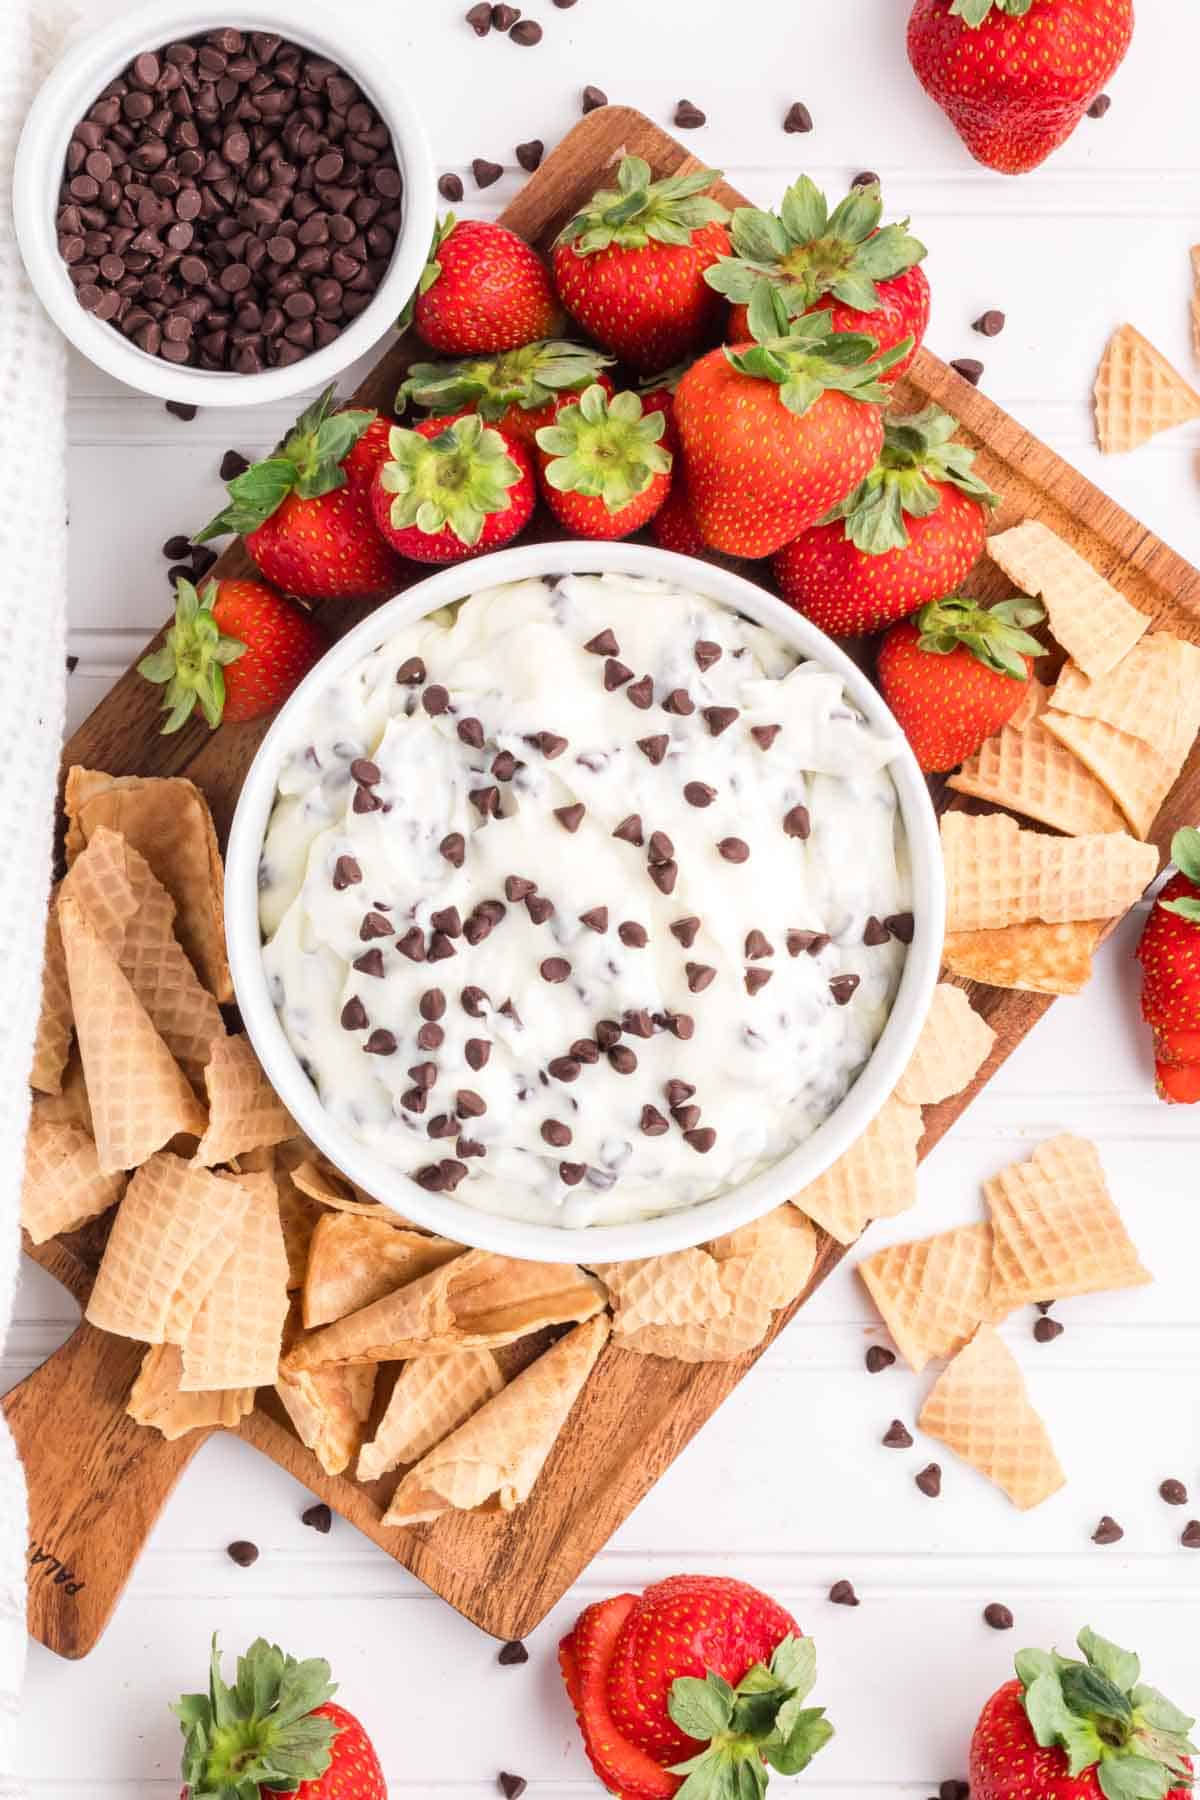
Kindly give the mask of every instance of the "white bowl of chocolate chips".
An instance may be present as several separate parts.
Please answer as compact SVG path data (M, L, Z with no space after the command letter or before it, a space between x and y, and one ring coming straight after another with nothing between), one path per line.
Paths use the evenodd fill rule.
M244 405L278 401L330 382L392 327L420 276L435 220L434 169L421 121L396 81L347 36L338 13L293 21L286 4L218 8L157 4L128 12L82 39L64 55L33 102L20 140L14 178L15 229L27 270L44 306L77 349L111 376L179 406Z
M602 1263L671 1252L728 1232L798 1195L866 1130L908 1063L937 979L945 917L939 830L924 779L876 689L836 644L777 599L732 571L637 544L530 543L439 571L380 608L330 650L280 711L249 770L231 832L226 871L226 928L238 1006L266 1073L304 1132L359 1189L421 1225L467 1245L524 1258ZM772 1064L845 1040L820 1033L851 1020L876 986L868 1041L829 1101L792 1136L773 1066L760 1084L742 1043L765 1037ZM794 772L832 758L829 733L860 732L876 764L843 800L832 777ZM600 574L624 604L622 653L656 675L635 680L614 650ZM774 674L734 690L745 711L709 704L737 672L757 664ZM721 1163L740 1131L785 1153ZM904 910L885 922L862 914L901 892ZM859 820L887 776L886 820ZM804 724L811 690L826 694L820 730ZM848 908L844 865L868 857ZM811 837L803 806L774 818L798 790L812 802ZM883 1004L869 958L891 959ZM610 827L627 796L646 816ZM822 894L833 936L811 930ZM511 980L520 1003L478 985ZM696 637L705 624L727 644L721 649ZM605 755L618 780L601 792ZM878 877L895 844L895 876Z

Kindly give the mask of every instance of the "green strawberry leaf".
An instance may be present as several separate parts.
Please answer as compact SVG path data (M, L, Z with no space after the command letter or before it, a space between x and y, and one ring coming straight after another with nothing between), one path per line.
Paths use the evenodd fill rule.
M1022 627L1039 622L1046 616L1040 603L1021 599L987 608L973 600L951 596L941 601L930 603L918 611L915 621L920 649L933 654L946 655L963 646L988 669L1023 682L1029 677L1025 659L1045 655L1044 647Z
M1067 1757L1070 1775L1076 1776L1099 1762L1104 1746L1100 1736L1091 1722L1075 1717L1068 1708L1059 1683L1052 1674L1039 1675L1026 1690L1024 1696L1025 1709L1038 1744L1045 1748L1059 1746Z
M783 254L793 245L810 243L825 236L829 228L829 216L826 198L809 176L803 175L785 191L780 205L779 222L785 234Z
M1184 827L1175 833L1171 845L1172 860L1180 873L1200 886L1200 830L1193 827Z
M397 426L389 435L390 460L382 465L379 476L383 489L393 495L389 519L397 531L414 525L422 532L433 536L447 526L468 547L478 543L489 515L511 508L510 489L521 481L521 468L508 453L503 434L485 425L476 413L451 422L433 438Z
M223 1681L217 1644L214 1637L207 1695L185 1695L172 1707L184 1730L183 1776L195 1800L256 1800L260 1789L292 1793L306 1781L317 1781L330 1766L335 1728L332 1721L313 1712L337 1691L329 1679L329 1664L316 1659L301 1663L259 1638L239 1660L235 1685L230 1689Z
M1163 910L1173 913L1190 922L1200 922L1200 900L1186 897L1170 900L1160 900L1159 904Z
M1103 1761L1098 1772L1098 1783L1105 1800L1164 1800L1171 1787L1171 1777L1167 1769L1157 1762L1137 1756L1123 1755Z
M509 352L449 362L413 364L397 395L397 411L403 411L410 402L437 416L474 408L487 422L497 422L513 404L527 411L540 408L561 392L578 391L590 384L614 360L587 346L556 340L539 340Z
M1155 1730L1186 1737L1197 1721L1178 1708L1157 1690L1145 1685L1138 1685L1133 1688L1130 1698L1140 1719Z
M1015 1669L1023 1687L1029 1688L1039 1676L1057 1674L1057 1665L1052 1654L1038 1649L1026 1649L1018 1653L1014 1660Z
M769 265L781 260L789 248L789 234L784 222L770 213L752 207L738 207L732 213L730 237L738 259Z
M675 1724L687 1735L705 1742L728 1729L733 1716L735 1703L735 1691L720 1675L710 1670L704 1678L680 1677L672 1685L668 1699L668 1711Z
M781 1711L777 1733L761 1744L762 1755L780 1774L791 1775L800 1773L809 1765L813 1758L834 1736L834 1730L827 1720L824 1708L802 1709L790 1704Z
M770 1677L790 1690L794 1696L804 1700L811 1691L816 1681L817 1668L815 1640L789 1633L776 1648L771 1658Z
M1089 1664L1116 1687L1124 1697L1135 1688L1140 1678L1140 1660L1135 1653L1125 1651L1087 1627L1078 1634L1077 1643Z
M986 20L993 6L1001 13L1016 17L1024 17L1030 10L1033 0L953 0L949 15L962 18L968 27L976 28Z
M192 583L181 578L177 583L176 614L161 647L145 656L136 667L143 678L164 688L162 734L172 734L180 729L198 705L211 729L221 723L225 701L224 666L234 662L246 652L245 644L220 632L212 613L219 591L217 582L211 580L200 595ZM221 1679L214 1639L210 1700L215 1717L220 1710L232 1715L235 1703Z
M642 158L626 156L618 169L616 190L598 190L585 207L565 225L556 242L573 245L578 254L585 255L615 246L627 249L643 248L649 242L686 246L695 231L710 223L727 223L730 211L704 191L721 177L718 171L702 170L653 182L649 166Z
M640 395L627 391L610 398L599 384L592 384L577 401L560 409L553 425L542 428L535 434L539 449L551 458L542 468L546 483L557 491L602 498L609 513L616 514L650 487L656 476L669 473L674 458L659 442L667 428L663 413L656 411L644 415Z
M678 1774L687 1773L687 1778L677 1793L676 1800L761 1800L767 1789L767 1774L758 1758L731 1757L715 1747L690 1763L679 1765L670 1772Z
M1071 1711L1078 1715L1110 1720L1122 1726L1132 1724L1132 1707L1125 1693L1097 1669L1076 1664L1061 1673L1060 1680L1063 1696Z
M973 473L974 451L951 440L958 421L934 405L919 413L885 421L885 443L879 461L867 477L827 514L823 523L844 520L846 536L865 554L880 554L907 547L910 540L904 518L929 516L938 511L942 499L933 483L950 484L988 508L999 505L999 497Z

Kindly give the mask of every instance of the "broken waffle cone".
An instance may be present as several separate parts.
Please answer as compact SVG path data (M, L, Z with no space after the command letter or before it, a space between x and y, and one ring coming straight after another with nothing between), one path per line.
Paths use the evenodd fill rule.
M36 1029L29 1084L41 1093L55 1096L61 1093L64 1072L69 1058L73 1029L73 1020L64 949L57 918L57 891L52 895L47 917L44 950L41 1005Z
M630 1262L597 1266L596 1271L606 1284L614 1314L614 1334L619 1339L649 1324L679 1326L705 1323L728 1314L731 1309L728 1295L721 1285L718 1263L702 1249L695 1248Z
M21 1224L34 1244L40 1244L61 1233L72 1231L107 1210L119 1200L127 1184L124 1170L105 1174L100 1169L95 1145L89 1133L78 1123L46 1117L39 1102L35 1099L27 1134L20 1210Z
M94 1128L79 1056L78 1045L73 1045L63 1074L61 1090L56 1094L37 1094L35 1098L38 1111L42 1119L79 1125L93 1138Z
M1193 291L1191 303L1192 343L1194 355L1200 360L1200 245L1192 247L1190 253L1193 281Z
M1138 838L1146 838L1178 772L1178 767L1139 738L1117 730L1100 719L1074 716L1049 710L1042 725L1069 750L1111 796Z
M806 1290L815 1267L817 1248L816 1233L811 1221L788 1202L753 1222L709 1242L704 1249L718 1264L721 1281L727 1292L735 1292L753 1304L776 1310L788 1305Z
M235 1240L249 1198L243 1189L168 1152L158 1153L135 1172L116 1214L86 1310L87 1320L102 1330L152 1343L180 1340L190 1328L195 1315L216 1280Z
M1142 1264L1109 1193L1096 1147L1087 1140L1066 1133L1040 1144L1030 1159L1003 1169L983 1187L992 1218L994 1253L990 1295L993 1312L1004 1314L1021 1305L1149 1284L1152 1278Z
M395 1526L430 1522L448 1511L509 1513L528 1498L600 1354L609 1333L609 1320L602 1314L568 1332L430 1452L401 1480L383 1522Z
M1164 630L1146 634L1109 673L1091 679L1071 661L1063 667L1049 702L1055 711L1103 721L1114 729L1142 740L1181 767L1200 729L1200 648Z
M356 1187L302 1137L282 1147L281 1160L296 1188L303 1194L325 1207L343 1212L376 1219L415 1230L420 1229L410 1219Z
M1016 710L1007 721L1008 728L1017 731L1024 731L1037 720L1050 702L1051 688L1034 676L1030 676L1025 685L1025 692Z
M225 947L222 864L211 813L201 791L186 778L120 777L74 767L67 774L65 799L68 822L66 852L69 863L80 853L96 830L105 826L123 837L145 858L157 878L177 904L177 938L206 988L220 1003L234 999Z
M614 1336L613 1343L623 1349L689 1363L728 1362L758 1348L771 1329L775 1310L760 1297L746 1280L738 1258L717 1265L719 1286L727 1304L725 1310L707 1317L674 1324L649 1322L633 1330Z
M1041 1418L1030 1404L1020 1367L993 1328L985 1323L939 1378L918 1417L921 1429L940 1441L1004 1491L1020 1510L1028 1510L1042 1503L1064 1485L1066 1479Z
M947 887L947 931L952 932L994 929L1035 920L1049 924L1108 919L1122 915L1135 903L1158 870L1156 849L1121 832L1075 837L1056 837L1020 828L1014 820L1002 813L983 815L952 812L942 815L941 835Z
M972 1007L965 992L952 984L940 982L934 991L928 1015L911 1059L895 1089L896 1098L911 1106L935 1104L961 1092L972 1081L991 1053L996 1037L995 1031Z
M74 1016L101 1169L106 1172L135 1168L178 1135L201 1136L206 1118L188 1082L112 954L76 904L63 895L57 908L66 956Z
M1050 925L1036 922L1009 926L1003 929L948 933L943 942L943 963L948 972L962 979L1015 990L1068 996L1082 991L1092 974L1092 956L1104 929L1103 921Z
M278 1165L273 1147L258 1154L271 1157L271 1169L275 1180L278 1205L289 1269L289 1291L301 1289L305 1282L313 1234L320 1219L327 1215L324 1206L301 1192L291 1180L290 1173ZM240 1158L238 1166L246 1166Z
M183 1369L180 1385L183 1392L252 1387L274 1384L279 1370L284 1324L288 1313L287 1262L272 1176L264 1173L218 1176L221 1183L238 1189L245 1198L244 1212L224 1264L182 1341Z
M303 1288L304 1325L309 1331L360 1310L461 1255L464 1247L443 1238L427 1236L392 1225L387 1219L372 1219L349 1213L326 1211L317 1223L311 1239Z
M375 1365L332 1365L289 1373L280 1368L274 1388L300 1439L315 1456L326 1474L337 1475L344 1473L358 1453L364 1437L372 1407L378 1370Z
M213 1041L203 1077L209 1105L209 1120L196 1152L197 1161L206 1166L232 1161L247 1152L274 1145L295 1137L296 1125L266 1079L247 1036L221 1037Z
M1151 620L1135 608L1072 548L1038 520L1030 520L988 539L987 548L990 558L1023 592L1043 599L1054 638L1088 676L1099 676L1114 668L1146 631Z
M872 1219L897 1216L916 1204L917 1145L923 1130L921 1111L892 1095L858 1140L815 1182L793 1197L791 1203L842 1244L852 1244Z
M574 1265L520 1261L480 1251L470 1251L365 1308L306 1336L287 1357L288 1370L337 1362L370 1362L404 1360L414 1356L445 1354L460 1348L498 1347L547 1326L590 1319L605 1307L606 1289Z
M1097 433L1100 450L1106 454L1126 453L1142 446L1159 433L1200 417L1200 395L1150 342L1129 323L1121 325L1111 337L1098 370L1094 391Z
M500 1393L505 1381L496 1359L488 1350L463 1350L439 1357L420 1357L406 1364L400 1372L386 1410L372 1441L364 1445L358 1456L357 1477L360 1481L374 1480L403 1465L413 1465L470 1418L488 1400Z
M253 1408L255 1396L254 1388L234 1389L216 1392L182 1392L179 1385L182 1372L182 1353L176 1344L149 1346L129 1396L126 1411L137 1423L157 1430L167 1440L177 1440L193 1430L220 1427L234 1429Z
M933 1359L950 1356L964 1347L980 1324L993 1319L988 1299L992 1272L992 1231L988 1224L975 1224L944 1232L924 1240L893 1245L859 1262L857 1270L903 1358L917 1374Z
M1046 728L1046 715L1019 731L1007 725L980 747L949 780L948 787L963 794L992 802L1069 834L1082 835L1124 830L1125 820L1108 791L1072 752Z

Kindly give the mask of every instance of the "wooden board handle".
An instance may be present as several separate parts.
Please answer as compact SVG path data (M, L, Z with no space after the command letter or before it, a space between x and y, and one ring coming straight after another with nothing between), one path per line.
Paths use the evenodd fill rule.
M52 1651L69 1658L86 1656L100 1637L166 1500L208 1431L196 1431L172 1443L132 1420L125 1411L127 1396L146 1347L109 1336L83 1322L64 1346L0 1401L25 1468L29 1514L28 1621L30 1633Z

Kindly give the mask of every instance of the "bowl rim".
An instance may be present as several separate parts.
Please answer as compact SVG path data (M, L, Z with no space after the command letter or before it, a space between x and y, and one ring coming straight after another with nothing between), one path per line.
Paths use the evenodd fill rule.
M590 1263L626 1261L693 1247L760 1217L816 1180L868 1127L903 1074L928 1011L940 969L945 911L945 890L938 821L925 780L902 733L892 769L908 838L915 930L894 1005L875 1049L854 1086L816 1132L763 1173L714 1199L649 1218L619 1224L572 1228L528 1222L483 1211L451 1195L428 1193L403 1172L376 1159L326 1114L283 1031L267 989L258 916L258 863L275 792L278 768L297 725L324 688L376 646L381 638L481 589L534 576L613 572L662 580L725 604L776 631L796 649L842 677L848 694L875 726L900 731L881 696L842 649L782 601L731 570L645 545L572 540L521 545L441 569L385 603L333 645L286 702L259 747L245 778L229 835L225 882L226 934L234 987L244 1025L268 1078L303 1132L358 1186L422 1227L469 1246L519 1258Z
M420 277L436 223L435 165L421 116L390 72L384 84L374 78L370 50L339 16L333 31L286 0L253 0L219 9L185 0L162 6L154 0L94 29L68 49L38 91L22 128L14 164L12 199L15 236L32 286L56 325L83 356L126 385L165 400L208 407L240 406L275 402L327 384L372 349L398 317ZM64 156L71 132L101 90L138 51L229 25L246 31L272 31L336 62L363 89L390 130L404 184L404 217L389 266L369 305L327 346L282 369L267 369L251 375L193 369L149 355L79 305L58 248L54 221Z

